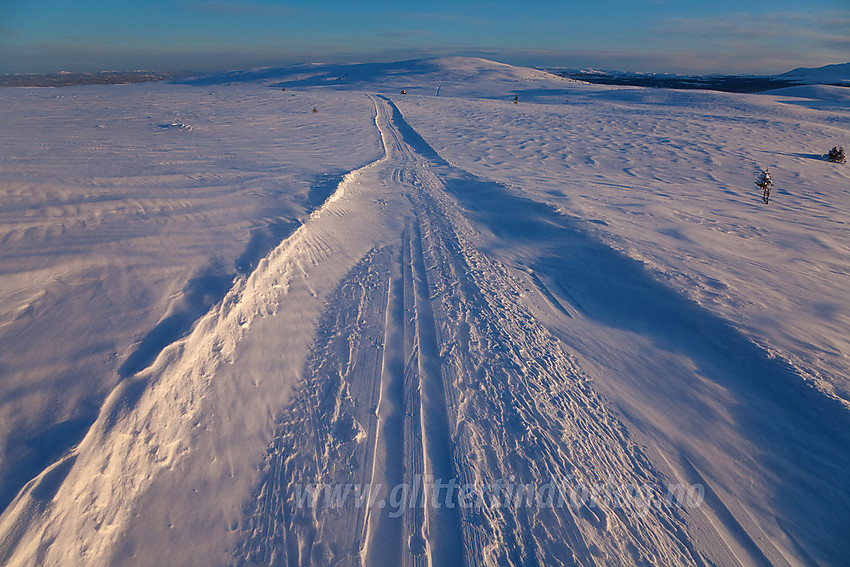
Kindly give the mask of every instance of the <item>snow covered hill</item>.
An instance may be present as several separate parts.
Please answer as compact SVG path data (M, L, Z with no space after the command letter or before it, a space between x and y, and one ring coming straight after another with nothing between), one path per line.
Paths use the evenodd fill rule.
M404 89L407 93L440 96L503 96L518 89L525 90L538 86L543 89L558 86L564 80L541 70L517 67L478 58L443 57L387 63L370 63L339 65L309 64L277 68L263 68L235 71L188 79L180 82L195 85L208 85L250 83L267 85L285 89L322 87L337 90L364 90L398 94Z
M820 158L833 145L850 145L850 101L842 87L808 86L755 95L591 85L479 59L445 58L392 63L246 70L168 84L1 90L0 170L0 563L12 565L845 565L850 557L850 310L850 169ZM752 181L768 166L776 186L768 206Z
M836 64L815 68L798 68L777 76L780 78L786 78L799 81L808 84L818 84L850 86L850 62L846 63Z

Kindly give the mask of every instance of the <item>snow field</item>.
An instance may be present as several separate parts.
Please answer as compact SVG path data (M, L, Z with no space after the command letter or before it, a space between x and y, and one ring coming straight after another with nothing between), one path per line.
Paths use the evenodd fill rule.
M6 337L22 336L15 358L4 353L4 389L27 383L26 366L42 373L32 394L8 397L3 424L19 414L38 428L79 414L72 397L51 412L65 383L38 362L48 321L38 302L49 296L79 326L72 339L59 329L52 340L69 348L91 348L93 335L111 340L107 363L102 348L71 364L77 395L93 408L72 433L61 428L50 451L34 456L5 450L4 463L27 463L34 472L0 517L0 558L11 564L461 565L842 564L850 501L846 361L847 171L815 159L847 131L847 96L828 87L803 87L765 95L721 95L588 86L476 59L446 59L396 64L247 71L200 79L189 85L135 85L124 100L101 88L62 90L85 100L45 104L54 91L14 91L16 131L38 125L2 164L9 199L30 221L4 209ZM447 478L461 485L640 487L659 504L674 486L701 487L699 503L640 508L606 500L508 506L487 498L483 506L387 505L397 486L420 492ZM312 485L376 487L376 505L299 506L296 491ZM67 274L81 274L113 295L112 312L96 302L74 303L81 287ZM768 164L777 181L775 199L766 207L751 181ZM78 152L75 138L96 107L104 116L90 149ZM111 173L98 201L88 180L100 169ZM73 216L110 219L74 227L86 244L73 249ZM67 133L45 141L43 124L58 120ZM58 186L70 161L77 180L66 194ZM102 365L85 384L76 378L90 361ZM125 138L109 133L115 123L137 129ZM67 368L68 353L56 352L54 368ZM285 90L226 82L256 80ZM15 257L34 265L13 270ZM103 263L113 272L83 270ZM125 318L110 328L110 312ZM10 427L6 447L19 437Z

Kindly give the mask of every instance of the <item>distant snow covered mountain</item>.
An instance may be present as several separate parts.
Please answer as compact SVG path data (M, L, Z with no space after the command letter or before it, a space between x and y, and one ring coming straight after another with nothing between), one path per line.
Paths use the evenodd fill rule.
M798 81L807 84L825 84L845 86L850 86L850 63L828 65L816 68L797 68L777 76L780 78L786 78Z
M542 70L513 66L484 59L468 57L440 57L384 63L328 64L313 63L278 67L267 67L232 71L178 80L180 84L203 85L220 85L238 83L257 83L284 88L330 87L336 90L357 90L365 88L397 93L403 90L410 94L469 96L491 92L498 86L500 92L518 83L557 81L557 76Z

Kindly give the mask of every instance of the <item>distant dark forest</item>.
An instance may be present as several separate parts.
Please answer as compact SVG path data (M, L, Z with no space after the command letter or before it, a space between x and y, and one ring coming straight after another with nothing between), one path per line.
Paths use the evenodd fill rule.
M0 87L7 86L30 87L57 87L87 85L116 84L125 84L164 80L176 77L183 74L143 71L116 72L109 71L94 73L75 73L63 72L51 74L10 74L0 75Z

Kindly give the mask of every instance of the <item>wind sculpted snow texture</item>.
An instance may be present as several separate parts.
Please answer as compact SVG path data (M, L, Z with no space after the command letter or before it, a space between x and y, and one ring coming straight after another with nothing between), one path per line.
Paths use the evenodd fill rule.
M273 174L287 180L297 165L315 176L300 202L229 231L243 236L244 248L220 251L236 272L213 280L183 274L181 308L162 313L156 326L113 365L116 379L101 371L87 399L101 406L63 446L28 463L35 471L0 517L0 559L9 564L246 565L842 565L850 555L850 475L846 298L849 206L846 171L813 158L816 144L838 145L848 126L848 99L840 90L810 86L767 95L676 93L580 85L538 71L458 58L393 64L256 70L197 79L191 86L161 85L155 92L197 97L199 90L238 94L239 106L257 103L287 126L266 139L282 157ZM460 498L411 504L437 479L463 486L529 488L537 493L505 503L491 492L469 507ZM641 487L641 498L572 500L551 505L569 487ZM766 210L749 177L765 165L798 183L781 190ZM337 490L335 505L303 505L306 487ZM210 202L205 218L222 218L216 209L251 217L253 209L222 200ZM168 121L160 134L195 134L201 119ZM699 487L701 497L689 503L664 501L675 486ZM403 505L390 505L399 486L408 491ZM14 406L35 414L45 408L31 401ZM156 279L140 278L139 288L156 291ZM9 305L32 290L21 284ZM258 133L270 125L253 114ZM7 242L28 242L13 230ZM265 163L244 169L267 172ZM279 199L299 199L283 189Z

